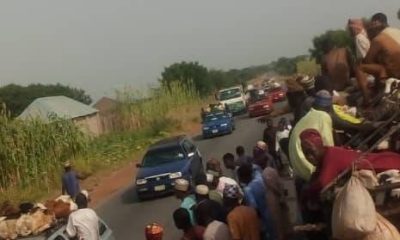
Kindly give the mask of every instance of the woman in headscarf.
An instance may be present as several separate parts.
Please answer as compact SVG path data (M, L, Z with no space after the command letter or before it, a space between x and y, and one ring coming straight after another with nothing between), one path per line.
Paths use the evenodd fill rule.
M311 178L310 184L306 191L305 196L314 197L318 198L321 190L345 170L351 167L355 162L358 169L371 169L371 166L377 173L392 169L400 169L400 155L393 152L369 153L362 156L361 152L341 147L332 147L324 146L320 133L314 129L305 129L300 135L301 145L304 155L309 162L316 167L316 169Z

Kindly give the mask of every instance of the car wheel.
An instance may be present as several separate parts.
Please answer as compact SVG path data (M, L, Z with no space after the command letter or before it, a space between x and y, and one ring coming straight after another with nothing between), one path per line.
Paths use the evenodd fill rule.
M146 200L147 199L143 196L139 194L137 194L137 196L138 202L142 202Z

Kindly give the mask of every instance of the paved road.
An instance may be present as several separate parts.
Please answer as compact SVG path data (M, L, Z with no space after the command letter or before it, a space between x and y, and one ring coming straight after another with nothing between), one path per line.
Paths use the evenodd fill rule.
M157 222L165 226L165 240L175 239L179 239L180 234L175 227L172 218L172 214L175 209L179 207L179 202L172 196L143 202L139 202L135 196L134 185L132 184L111 197L109 201L100 206L97 210L98 214L104 219L113 230L115 235L116 239L121 240L129 239L140 240L144 239L144 228L147 223ZM214 157L221 159L226 152L230 152L234 153L236 145L243 145L249 154L256 141L261 140L264 125L257 122L256 119L250 119L246 116L239 116L236 121L236 130L233 134L206 140L202 140L200 136L194 138L203 156L203 159L208 159ZM285 103L279 103L274 106L279 107Z

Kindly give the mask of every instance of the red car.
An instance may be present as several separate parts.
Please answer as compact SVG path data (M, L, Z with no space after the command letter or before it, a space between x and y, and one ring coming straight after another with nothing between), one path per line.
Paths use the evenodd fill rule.
M273 102L277 102L282 101L286 99L286 94L284 90L280 87L276 88L272 88L274 89L269 90L269 94L271 95L272 99Z
M258 94L254 94L249 100L248 109L249 117L254 117L259 116L266 115L272 112L273 110L273 104L271 96L266 94L265 92L261 90Z

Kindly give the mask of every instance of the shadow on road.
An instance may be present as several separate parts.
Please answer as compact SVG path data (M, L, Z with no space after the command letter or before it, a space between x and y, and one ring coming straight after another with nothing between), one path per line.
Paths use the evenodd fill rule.
M192 138L194 141L199 142L207 140L208 139L204 139L202 135L203 134L198 134L200 135L197 135Z
M160 196L152 197L153 198L148 198L141 200L138 197L136 192L136 188L135 186L131 186L125 190L121 195L121 203L126 205L129 204L138 204L142 202L146 202L153 201L163 198L173 195L172 193L167 193Z
M129 204L138 203L139 201L139 200L136 193L136 188L135 186L131 186L125 190L121 195L121 202L124 204Z

